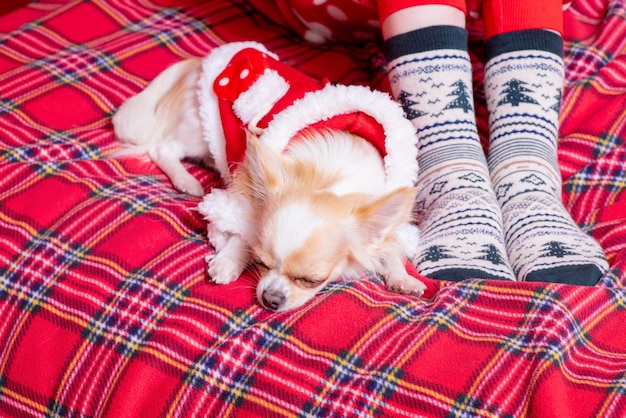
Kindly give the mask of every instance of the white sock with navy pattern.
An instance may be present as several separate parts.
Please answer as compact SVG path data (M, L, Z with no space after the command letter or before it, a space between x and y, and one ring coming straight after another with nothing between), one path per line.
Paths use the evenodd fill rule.
M561 197L562 184L557 158L557 142L561 96L564 74L561 36L547 30L526 30L497 35L487 40L487 62L485 70L485 86L490 125L489 166L497 197L502 209L508 256L518 280L568 283L586 285L595 284L608 269L608 263L601 247L578 227L562 204Z
M468 278L481 278L514 279L506 254L500 209L491 185L486 159L476 129L472 90L472 69L467 50L467 30L452 26L433 26L389 38L385 44L390 61L388 73L393 93L416 128L418 137L419 191L417 201L418 209L423 217L420 222L421 240L417 262L418 271L425 276L443 280L459 281Z

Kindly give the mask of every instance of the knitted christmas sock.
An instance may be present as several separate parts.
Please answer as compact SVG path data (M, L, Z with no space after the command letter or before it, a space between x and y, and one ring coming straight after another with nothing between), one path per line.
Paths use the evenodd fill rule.
M417 201L418 209L423 217L420 222L421 240L417 265L420 274L433 278L456 281L469 278L515 279L506 257L500 209L491 185L485 157L476 129L472 90L471 64L467 50L467 30L452 26L432 26L389 38L385 44L390 62L388 68L392 92L404 109L407 117L413 122L418 137L419 191Z
M508 256L518 280L555 282L588 285L596 284L608 267L604 253L594 239L582 232L565 209L561 200L562 185L557 159L557 145L559 114L564 71L562 56L562 40L559 34L547 30L533 29L493 35L487 42L487 61L485 71L485 85L489 114L490 138L488 162L497 197L502 209Z

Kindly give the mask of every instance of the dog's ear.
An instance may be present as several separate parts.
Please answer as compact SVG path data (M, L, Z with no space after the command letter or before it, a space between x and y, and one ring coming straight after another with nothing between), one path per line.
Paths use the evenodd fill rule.
M274 190L278 189L284 182L284 171L280 155L262 143L254 133L246 130L247 138L247 144L246 153L242 167L247 174L251 191L256 198L262 200L266 200L267 196Z
M417 191L415 188L405 187L396 190L372 201L360 207L355 211L355 215L359 224L359 232L362 244L366 246L375 245L384 240L391 231L402 224L411 220L414 201Z

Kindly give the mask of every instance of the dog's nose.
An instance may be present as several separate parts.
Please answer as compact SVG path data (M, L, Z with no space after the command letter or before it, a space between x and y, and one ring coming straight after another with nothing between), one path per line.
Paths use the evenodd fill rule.
M285 301L285 296L282 292L278 291L264 290L262 294L262 302L265 307L270 310L276 311L282 306Z

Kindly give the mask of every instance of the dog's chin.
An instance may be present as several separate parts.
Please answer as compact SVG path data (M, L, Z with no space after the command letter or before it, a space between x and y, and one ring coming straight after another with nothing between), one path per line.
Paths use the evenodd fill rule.
M291 280L275 270L267 270L261 277L257 286L256 295L258 302L265 308L274 312L280 312L290 310L302 306L312 299L329 281L326 281L319 285L311 288L305 288L297 285Z

